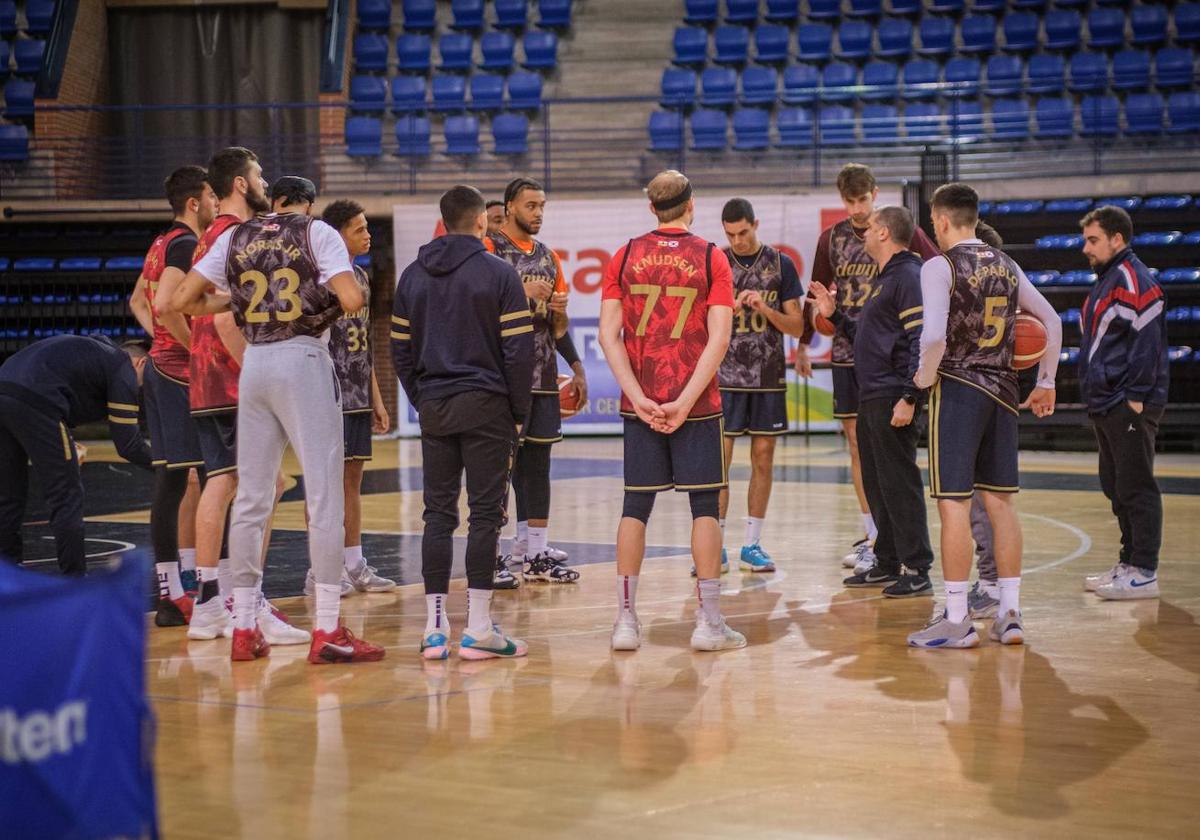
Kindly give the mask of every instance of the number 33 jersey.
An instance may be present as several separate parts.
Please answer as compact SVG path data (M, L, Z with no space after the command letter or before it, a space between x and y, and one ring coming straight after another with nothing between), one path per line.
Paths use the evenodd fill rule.
M330 329L330 352L338 378L342 394L343 413L355 413L371 410L371 384L372 362L368 341L370 325L369 304L355 313L341 313ZM354 273L366 300L370 300L370 281L365 271L355 264Z
M624 345L633 371L647 397L662 405L678 398L691 378L709 339L707 320L709 306L733 306L732 273L726 255L713 244L684 230L657 230L630 241L614 255L605 272L603 299L622 301ZM722 412L716 376L691 409L690 418L717 416ZM622 394L622 413L633 414L633 408L627 396Z
M719 370L719 385L722 390L749 391L784 391L786 387L786 361L783 334L771 324L764 313L754 311L749 306L734 306L730 346ZM801 298L802 293L797 273L791 260L776 249L763 245L757 253L743 258L726 248L724 252L732 268L734 296L745 291L757 291L771 310L782 311L784 302Z

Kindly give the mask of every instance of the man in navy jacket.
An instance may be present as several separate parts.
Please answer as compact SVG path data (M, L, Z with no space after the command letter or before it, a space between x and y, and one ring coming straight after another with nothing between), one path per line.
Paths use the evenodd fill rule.
M1157 570L1162 529L1161 495L1153 473L1156 434L1167 401L1169 381L1165 297L1158 283L1129 247L1133 234L1131 218L1123 209L1105 205L1088 213L1080 222L1085 240L1083 252L1098 276L1081 313L1082 338L1079 363L1080 389L1098 439L1100 481L1119 523L1121 534L1120 561L1109 571L1087 577L1085 586L1104 599L1117 600L1159 597Z

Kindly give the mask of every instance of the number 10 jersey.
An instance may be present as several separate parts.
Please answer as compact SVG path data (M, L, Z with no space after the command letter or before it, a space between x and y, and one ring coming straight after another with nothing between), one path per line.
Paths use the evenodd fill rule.
M719 383L721 390L746 391L786 391L786 360L783 333L774 327L764 314L743 306L734 306L731 343L719 370ZM747 291L757 291L769 308L782 312L784 301L801 297L798 279L789 259L771 246L763 245L747 266L728 248L723 249L732 270L734 295ZM785 272L785 259L789 263Z

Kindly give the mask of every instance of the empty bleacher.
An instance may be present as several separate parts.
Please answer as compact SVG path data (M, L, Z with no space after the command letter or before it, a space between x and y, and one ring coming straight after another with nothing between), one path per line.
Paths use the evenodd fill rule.
M58 8L55 0L0 0L0 165L21 163L28 159L33 125L35 87L42 72L46 51L46 39L52 28Z

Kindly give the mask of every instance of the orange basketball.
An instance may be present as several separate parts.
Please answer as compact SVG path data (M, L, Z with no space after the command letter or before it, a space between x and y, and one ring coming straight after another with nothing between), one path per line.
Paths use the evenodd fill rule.
M578 396L572 386L573 377L565 374L559 374L558 381L560 408L560 414L562 418L569 418L575 416L582 407L579 401Z
M828 319L819 312L815 312L813 321L815 329L819 334L826 336L832 336L836 331L836 326Z
M1045 351L1047 343L1047 333L1045 327L1041 321L1033 315L1023 312L1018 312L1015 319L1014 330L1014 346L1012 362L1013 369L1020 370L1028 368L1038 364Z

